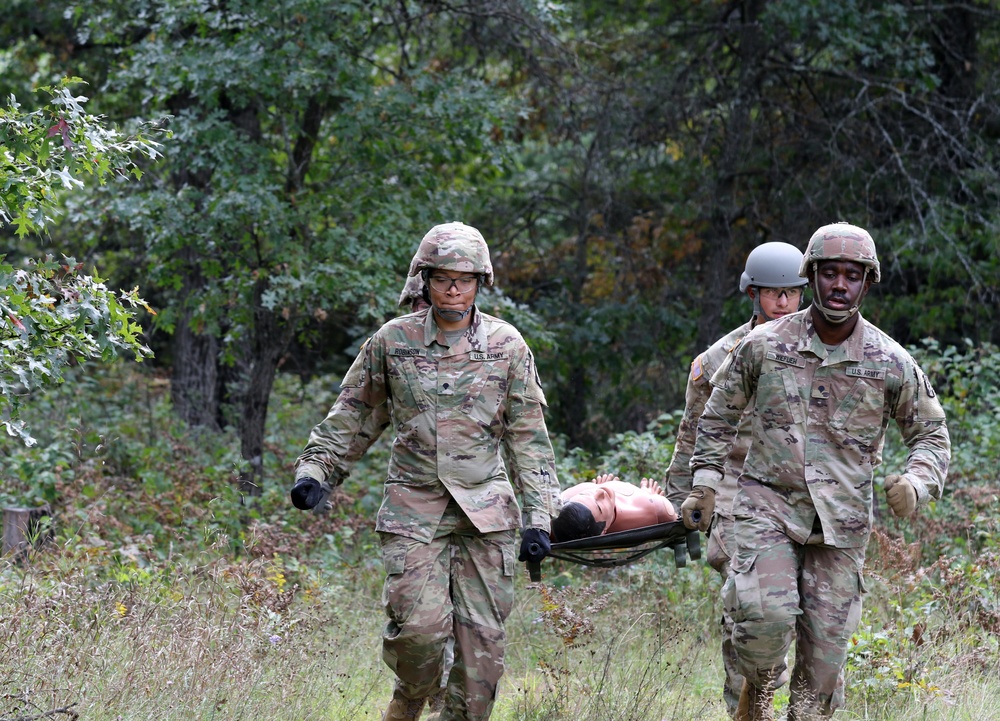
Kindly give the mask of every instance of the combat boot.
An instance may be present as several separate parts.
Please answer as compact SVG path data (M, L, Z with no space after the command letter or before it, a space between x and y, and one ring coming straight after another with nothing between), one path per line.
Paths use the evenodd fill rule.
M439 718L444 708L446 700L446 689L442 688L437 692L428 698L428 714L427 721L433 721Z
M417 721L420 717L427 699L426 698L414 699L408 699L394 692L393 697L388 706L383 717L383 721Z
M774 721L773 699L774 693L773 688L769 690L761 689L744 680L736 712L733 721Z

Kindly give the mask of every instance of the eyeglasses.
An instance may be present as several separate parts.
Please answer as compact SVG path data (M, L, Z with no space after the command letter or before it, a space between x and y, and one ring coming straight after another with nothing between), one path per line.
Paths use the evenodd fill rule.
M459 293L467 293L475 289L478 282L478 276L465 276L456 278L452 278L445 276L431 276L428 281L431 288L437 292L446 293L453 287L457 289Z
M774 288L768 287L760 287L760 293L761 297L771 300L777 300L783 294L791 301L796 301L800 299L803 291L801 287Z

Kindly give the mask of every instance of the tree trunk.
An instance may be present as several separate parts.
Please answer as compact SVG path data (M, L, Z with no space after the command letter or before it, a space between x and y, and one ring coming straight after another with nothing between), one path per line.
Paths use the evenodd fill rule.
M185 312L176 327L173 345L171 396L175 413L190 426L218 430L222 427L220 409L220 387L218 370L219 340L211 335L196 333L190 324L190 312Z
M3 555L13 554L18 558L23 557L30 548L37 548L44 542L52 537L51 525L43 523L43 519L50 518L50 508L47 505L35 508L8 507L3 509L3 527L2 550Z
M188 299L200 293L205 283L200 267L204 260L193 246L188 246L178 252L177 256L185 270L180 316L176 325L172 345L172 368L171 397L176 415L191 426L216 431L223 427L220 398L221 394L218 370L220 347L219 339L209 334L199 333L192 325L193 312L187 305ZM195 172L185 165L176 169L171 176L172 183L178 191L186 187L194 187L204 194L211 185L211 173L207 169ZM173 98L170 103L172 114L177 115L194 105L194 99L185 93ZM202 210L202 204L199 199L195 208Z
M254 314L255 320L252 339L248 346L246 387L240 402L241 407L239 428L241 443L241 456L248 465L240 475L240 492L246 496L261 496L264 478L263 459L263 442L270 394L280 358L286 351L293 336L294 326L273 310L265 308L261 303L261 296L267 288L267 280L261 279L256 284L254 290Z

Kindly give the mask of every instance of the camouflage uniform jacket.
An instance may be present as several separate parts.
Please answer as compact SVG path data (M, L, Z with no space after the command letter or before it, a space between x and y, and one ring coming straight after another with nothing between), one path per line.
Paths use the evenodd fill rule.
M882 441L890 418L895 420L908 451L905 473L916 489L919 504L940 496L950 459L950 441L943 411L929 381L909 354L895 341L859 316L855 329L844 342L830 351L819 339L809 308L757 327L748 334L712 380L714 388L701 419L693 458L694 484L716 487L722 476L723 465L745 407L751 405L752 441L733 506L734 516L766 517L796 542L806 543L817 515L822 524L825 544L837 547L863 547L867 542L873 519L873 468L879 463Z
M339 484L349 471L349 458L358 433L375 410L386 403L395 433L376 529L429 542L448 504L453 498L482 533L527 527L549 530L551 518L559 513L560 501L554 458L543 415L544 398L530 350L516 329L508 323L475 310L468 330L449 348L430 311L425 310L390 320L365 343L343 382L340 395L323 422L315 427L297 463L297 473ZM502 442L522 501L521 513L499 449Z
M692 474L689 463L694 448L698 422L712 390L710 380L738 343L753 328L753 321L748 321L718 340L692 362L686 389L684 414L679 424L673 455L667 474L667 497L677 509L688 496L692 486ZM716 512L729 517L731 503L736 491L737 483L749 445L750 429L749 413L745 413L741 422L736 442L726 461L724 468L725 477L717 492L716 501Z

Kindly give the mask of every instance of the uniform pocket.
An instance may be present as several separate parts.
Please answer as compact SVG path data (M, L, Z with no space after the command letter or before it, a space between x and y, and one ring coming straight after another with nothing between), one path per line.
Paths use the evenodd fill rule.
M505 395L507 378L507 367L499 362L484 362L477 371L477 378L474 384L470 389L470 396L464 408L469 415L483 425L490 426L501 416L501 405Z
M857 590L849 608L841 640L842 643L847 643L854 634L859 626L862 615L862 599L867 590L865 587L862 573L858 571L857 578Z
M485 385L482 392L469 409L469 413L475 420L484 425L489 426L494 424L500 416L500 409L502 398L502 393L498 384L490 382Z
M757 554L740 555L733 559L730 567L731 571L724 584L722 591L722 598L725 611L734 622L739 623L746 621L760 621L764 619L762 596L756 566Z
M385 573L390 576L404 573L405 567L406 555L409 539L396 537L390 540L383 540L382 545L382 555Z
M509 577L514 576L516 565L515 550L513 546L506 546L502 548L503 570L503 575Z
M721 573L725 573L731 562L731 557L726 542L726 535L731 526L731 521L727 521L716 514L713 520L711 531L707 544L707 562L712 568Z
M868 381L859 379L852 386L831 417L831 426L867 446L873 444L882 433L882 427L884 404L884 395L881 388L871 385Z
M786 429L803 421L802 401L791 368L777 368L761 374L756 391L757 401L754 405L757 420L763 430L767 430L779 428Z
M424 356L403 356L390 354L386 358L386 374L389 392L389 399L393 409L393 418L400 423L404 423L437 405L437 384L439 371L437 361Z

